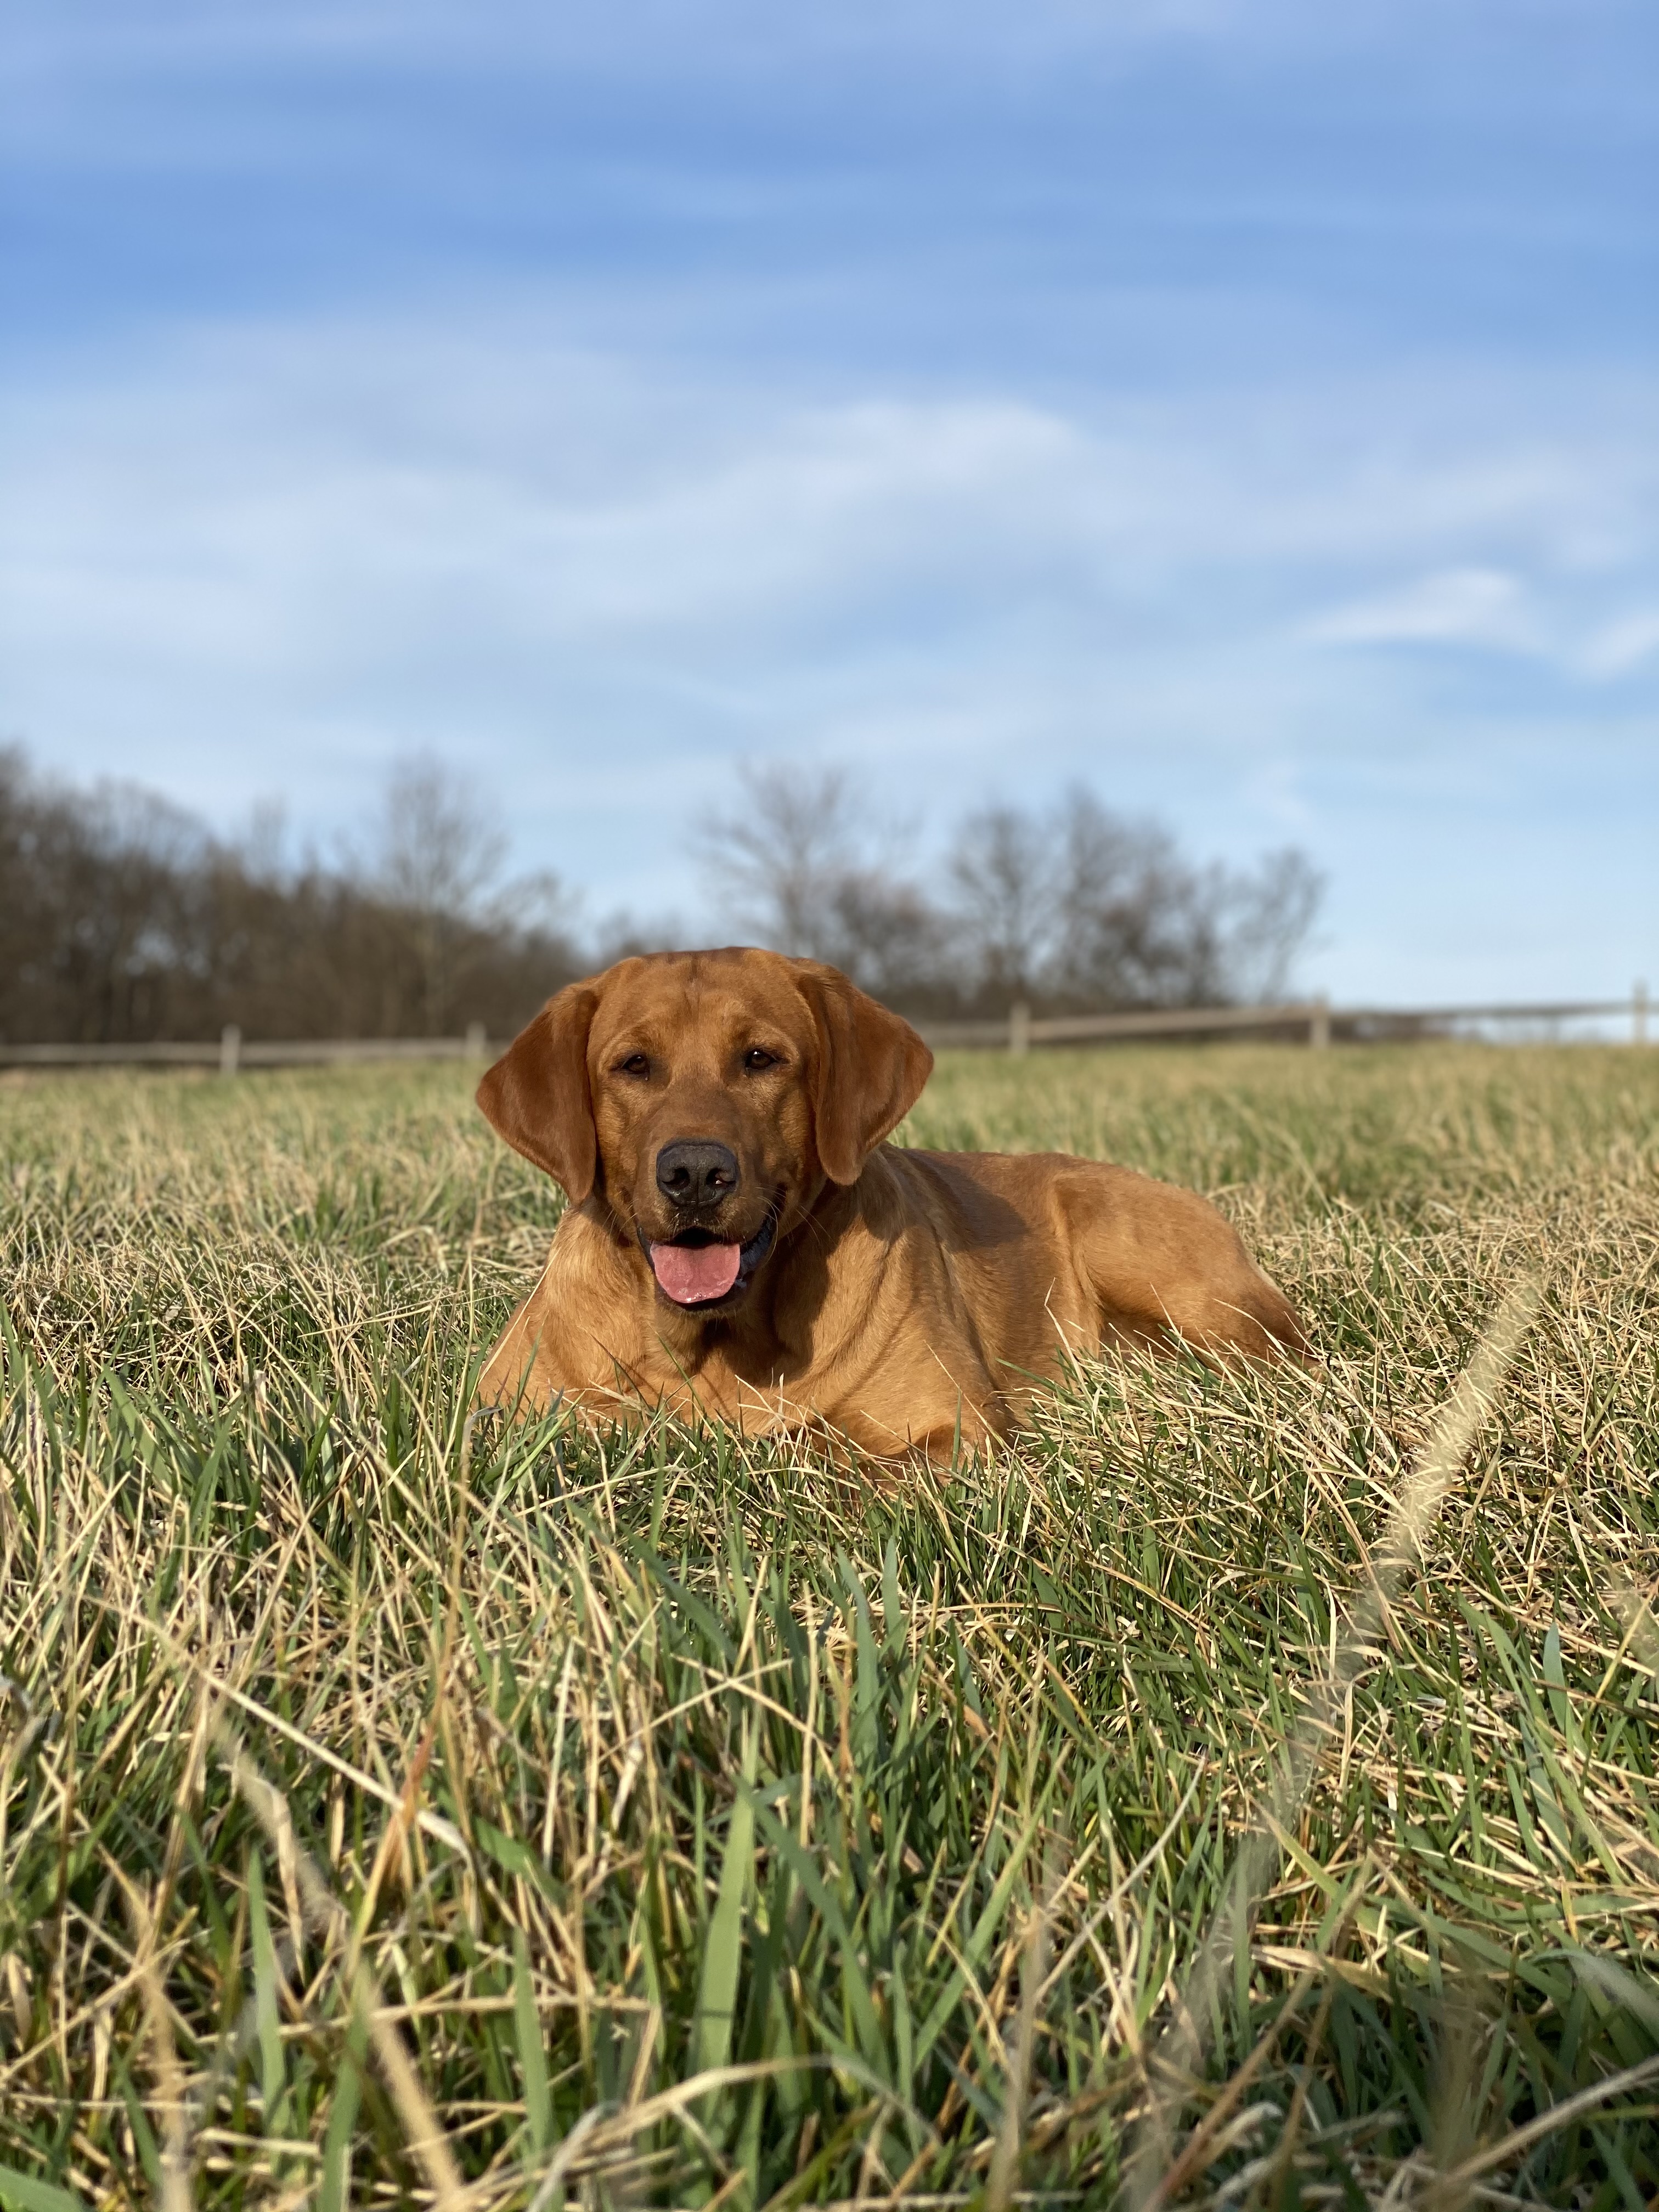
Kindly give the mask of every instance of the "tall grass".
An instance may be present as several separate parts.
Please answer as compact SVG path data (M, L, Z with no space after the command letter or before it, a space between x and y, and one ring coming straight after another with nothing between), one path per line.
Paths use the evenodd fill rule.
M624 1437L470 1416L469 1381L556 1219L555 1194L478 1123L455 1073L14 1082L0 1094L0 2198L41 2212L92 2203L1646 2203L1659 2186L1659 1632L1647 1602L1659 1580L1659 1054L1436 1048L1389 1054L1220 1050L947 1062L910 1122L912 1141L1098 1151L1212 1191L1313 1322L1325 1372L1218 1377L1187 1364L1084 1363L1025 1437L948 1481L868 1489L808 1453L659 1424ZM1388 1571L1390 1517L1494 1310L1534 1276L1543 1298L1505 1380L1476 1411L1423 1546Z

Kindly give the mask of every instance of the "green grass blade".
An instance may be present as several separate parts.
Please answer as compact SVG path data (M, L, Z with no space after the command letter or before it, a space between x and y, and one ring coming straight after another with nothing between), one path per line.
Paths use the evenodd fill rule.
M340 2060L324 2144L322 2165L317 2195L317 2212L345 2212L349 2198L353 2136L361 2100L368 2037L368 2021L360 2005L354 2002Z
M281 2136L288 2124L289 2085L281 2027L275 1948L268 1915L260 1851L256 1844L250 1849L247 1875L249 1923L252 1950L256 2021L259 2052L263 2133L269 2136Z
M743 1950L744 1904L753 1874L754 1812L749 1789L739 1789L734 1799L722 1851L721 1872L715 1908L709 1924L699 1984L693 2050L696 2069L705 2070L725 2064L730 2054ZM744 1783L752 1784L755 1778L756 1733L752 1722L744 1722L742 1760Z
M0 2204L9 2212L91 2212L84 2199L73 2191L19 2172L9 2166L0 2166Z
M514 1929L514 2022L530 2143L532 2153L538 2154L547 2148L552 2136L551 2108L543 2032L535 1999L527 1947L523 1929Z

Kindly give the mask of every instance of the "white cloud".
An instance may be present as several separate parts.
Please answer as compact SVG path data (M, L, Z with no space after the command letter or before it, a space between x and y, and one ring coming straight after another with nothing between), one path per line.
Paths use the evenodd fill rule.
M1584 665L1592 675L1607 678L1620 677L1638 669L1659 652L1659 607L1650 607L1621 617L1595 631L1586 644L1583 656Z
M1480 647L1528 654L1540 652L1544 642L1538 617L1521 583L1513 575L1483 568L1460 568L1432 574L1397 590L1352 602L1316 619L1306 635L1317 643L1362 645L1431 643Z
M1293 836L1308 841L1352 900L1396 895L1378 823L1409 852L1427 823L1486 818L1522 787L1552 816L1559 777L1630 822L1653 799L1654 720L1636 720L1659 593L1650 403L1612 386L1542 395L1506 420L1485 392L1445 374L1366 387L1060 405L1000 394L759 390L570 351L549 319L471 302L439 325L410 321L197 331L106 376L87 369L12 388L0 410L0 727L67 769L125 769L228 818L260 793L285 789L302 823L330 825L365 801L389 752L417 743L477 763L527 848L614 904L644 865L654 906L696 896L684 855L684 791L732 755L810 750L862 763L896 815L920 807L935 822L990 789L1042 793L1081 773L1121 805L1165 811L1200 846L1243 854ZM1413 658L1332 650L1364 642L1502 657L1561 684L1543 738L1540 702L1468 713L1422 689ZM1534 891L1515 944L1537 967L1543 908Z
M1436 641L1544 653L1561 639L1598 671L1632 667L1648 650L1649 613L1629 614L1632 589L1659 569L1648 419L1636 410L1595 438L1540 440L1419 412L1413 446L1378 453L1366 392L1091 404L1070 414L1007 396L812 397L646 376L626 363L571 353L533 319L483 324L462 339L411 324L204 332L107 381L93 375L11 391L0 436L10 492L0 532L13 661L44 672L72 647L135 656L174 686L206 665L289 677L476 639L535 648L675 653L702 666L858 649L856 635L1035 621L1084 652L1178 635L1261 634L1288 618L1317 642Z

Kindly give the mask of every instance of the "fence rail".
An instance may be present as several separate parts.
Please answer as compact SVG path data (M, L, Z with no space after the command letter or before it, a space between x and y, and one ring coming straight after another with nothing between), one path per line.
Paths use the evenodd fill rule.
M1018 1055L1035 1046L1226 1034L1276 1034L1299 1036L1315 1048L1328 1047L1334 1036L1363 1041L1439 1033L1469 1024L1546 1024L1583 1018L1627 1019L1632 1043L1647 1042L1649 1003L1646 984L1638 983L1629 997L1614 1000L1567 1000L1409 1008L1336 1007L1322 999L1267 1006L1142 1010L1093 1015L1033 1018L1027 1006L1016 1002L1005 1020L919 1025L926 1040L937 1049L1000 1048Z
M935 1049L1002 1049L1018 1055L1037 1046L1229 1034L1293 1036L1318 1049L1337 1039L1365 1041L1439 1034L1470 1024L1548 1024L1589 1018L1626 1020L1632 1044L1648 1042L1650 1000L1644 983L1624 999L1474 1005L1419 1008L1335 1007L1322 1000L1267 1006L1144 1010L1098 1015L1032 1018L1027 1006L1016 1002L1005 1019L917 1025ZM494 1048L479 1024L459 1038L244 1041L236 1027L227 1027L217 1040L121 1043L9 1044L0 1041L0 1066L53 1068L113 1066L209 1066L232 1076L245 1068L453 1060L483 1061Z
M114 1043L0 1044L0 1066L45 1068L114 1066L210 1066L231 1076L247 1067L454 1060L484 1060L490 1048L482 1025L474 1024L465 1036L404 1039L317 1039L270 1042L243 1040L237 1027L227 1027L217 1039Z

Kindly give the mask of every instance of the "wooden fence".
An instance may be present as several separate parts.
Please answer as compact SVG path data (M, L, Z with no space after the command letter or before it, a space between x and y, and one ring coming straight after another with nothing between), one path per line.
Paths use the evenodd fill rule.
M1036 1018L1024 1004L1014 1004L1006 1019L917 1026L935 1049L999 1049L1019 1055L1036 1047L1232 1035L1285 1039L1319 1048L1340 1042L1396 1040L1518 1026L1547 1029L1571 1020L1627 1021L1632 1044L1648 1042L1650 1000L1645 985L1638 983L1627 999L1413 1008L1334 1007L1321 999L1270 1006L1165 1009ZM252 1067L451 1060L484 1061L495 1049L478 1024L461 1037L349 1040L245 1041L234 1025L216 1040L106 1044L8 1044L0 1041L0 1066L60 1068L121 1065L216 1067L226 1077Z
M1366 1042L1431 1036L1508 1025L1555 1026L1565 1021L1593 1018L1628 1020L1632 1043L1647 1042L1649 1000L1646 985L1638 981L1629 998L1613 1000L1491 1004L1419 1008L1336 1007L1322 999L1267 1006L1163 1009L1034 1018L1026 1006L1016 1002L1004 1020L917 1025L935 1049L1001 1048L1017 1055L1040 1046L1251 1033L1304 1042L1314 1048L1328 1047L1334 1040Z
M237 1026L227 1026L217 1039L204 1041L14 1045L0 1042L0 1066L52 1068L112 1066L210 1066L229 1077L250 1067L447 1060L485 1060L492 1051L482 1024L472 1024L465 1036L406 1039L321 1039L274 1042L244 1040Z

